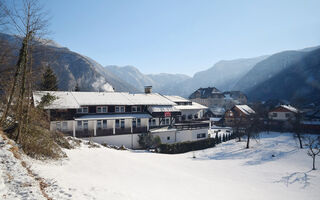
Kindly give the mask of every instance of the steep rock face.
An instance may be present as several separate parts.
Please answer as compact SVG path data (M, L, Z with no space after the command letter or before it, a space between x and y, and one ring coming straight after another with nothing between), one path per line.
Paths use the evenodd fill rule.
M276 75L283 70L290 66L294 63L302 59L308 52L304 51L286 51L275 54L271 55L271 56L264 60L258 63L244 76L240 79L234 87L233 89L237 90L248 91L263 82L271 78Z
M136 68L132 66L126 66L122 67L116 66L107 66L104 68L108 71L109 71L115 75L119 78L131 85L134 85L139 91L143 91L144 87L145 86L149 85L153 86L153 91L165 94L171 94L169 93L168 92L170 87L176 85L181 82L190 78L190 77L187 76L182 74L168 74L164 73L158 74L151 74L147 75L142 73Z
M275 75L268 79L256 85L248 90L248 95L249 99L255 101L259 100L278 99L283 99L298 104L302 104L320 101L320 49L316 49L316 50L309 52L302 53L290 52L291 56L295 56L288 65L282 68L282 70Z
M59 90L73 90L77 83L81 90L90 91L119 91L136 92L137 89L123 81L112 74L104 70L102 66L93 60L87 57L55 44L56 43L41 41L42 42L37 42L33 50L33 59L34 71L36 71L40 74L41 69L45 66L50 66L58 77ZM0 34L0 38L3 40L9 41L11 45L15 50L16 55L21 44L21 39L7 34ZM17 56L10 63L16 63Z

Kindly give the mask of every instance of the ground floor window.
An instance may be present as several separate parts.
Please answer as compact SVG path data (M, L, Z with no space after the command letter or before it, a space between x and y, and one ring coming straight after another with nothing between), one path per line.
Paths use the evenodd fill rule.
M116 128L125 128L125 120L123 119L116 119L115 122Z
M77 121L77 127L78 129L82 129L83 128L82 125L82 121Z
M68 128L68 123L66 122L62 122L62 130L67 130Z
M198 135L197 133L197 138L205 138L206 136L206 134L204 133L199 133Z
M88 130L88 120L84 120L83 123L83 128L84 130Z
M56 122L56 130L59 130L60 132L61 128L61 123L60 122Z
M156 126L156 119L149 119L149 126Z

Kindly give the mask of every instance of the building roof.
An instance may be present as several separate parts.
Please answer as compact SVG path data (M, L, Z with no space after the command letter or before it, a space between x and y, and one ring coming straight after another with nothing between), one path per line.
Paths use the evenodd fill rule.
M298 109L295 108L295 107L288 105L282 105L280 106L292 112L297 113L299 112Z
M255 111L247 105L236 105L234 106L240 110L240 111L246 115L256 114L255 113Z
M177 109L173 106L169 106L157 105L153 105L148 107L148 111L151 113L158 112L179 112L181 111Z
M76 108L80 108L80 104L78 102L74 97L71 92L53 91L36 91L34 92L33 93L33 97L34 105L37 106L38 106L41 101L41 98L45 95L49 94L56 97L56 101L55 99L50 105L46 106L45 105L45 109L57 109L57 108L61 109Z
M202 98L211 98L209 97L216 98L224 98L224 97L223 93L216 88L214 87L210 87L206 88L200 88L194 92L189 96L189 99Z
M165 97L157 93L143 94L133 94L122 92L77 92L55 91L34 91L33 94L34 104L37 106L40 102L42 97L48 93L58 98L52 102L53 103L45 107L45 109L56 109L79 108L82 106L97 105L165 105L170 106L177 105Z
M207 107L195 102L192 102L192 105L178 105L174 106L176 109L181 110L200 110L209 108Z
M178 96L165 95L163 95L171 101L176 103L185 102L191 102L191 101L185 98Z

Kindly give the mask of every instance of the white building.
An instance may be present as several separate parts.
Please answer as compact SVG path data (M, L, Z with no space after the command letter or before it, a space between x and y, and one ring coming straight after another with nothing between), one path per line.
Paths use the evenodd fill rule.
M179 108L179 105L166 97L156 93L148 93L152 90L148 90L146 93L138 94L133 94L121 92L74 92L52 91L37 91L33 93L34 106L36 106L40 103L43 96L49 94L57 98L51 104L44 107L47 111L50 119L50 131L60 131L71 136L83 138L90 138L94 141L101 143L116 145L124 145L130 148L139 148L138 139L138 135L142 133L146 133L151 129L162 127L172 127L176 124L176 120L180 118L182 112ZM192 113L197 113L201 116L202 111L194 105ZM186 105L185 109L181 109L186 113L192 105ZM164 139L163 143L172 142ZM191 138L188 135L184 138ZM186 134L194 134L192 133L186 132Z

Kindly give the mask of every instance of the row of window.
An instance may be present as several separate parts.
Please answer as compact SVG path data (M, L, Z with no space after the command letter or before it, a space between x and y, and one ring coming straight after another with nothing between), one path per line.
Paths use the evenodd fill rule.
M97 106L96 109L96 113L108 113L108 106ZM115 112L118 113L122 113L126 112L125 110L125 106L115 106ZM88 113L88 107L82 107L78 109L77 108L77 113ZM132 106L131 108L131 112L141 112L141 106Z
M272 115L272 117L278 117L278 113L273 112ZM285 113L285 117L288 118L291 116L290 113Z
M107 129L108 125L108 120L97 120L97 124L96 125L97 129ZM88 120L84 120L80 121L77 121L77 129L81 129L88 130ZM68 122L56 122L56 130L68 130ZM116 119L115 122L115 127L118 128L125 128L125 119ZM139 118L136 118L132 119L132 128L141 127L141 119ZM170 119L168 118L162 118L160 124L161 125L170 125ZM153 119L149 119L149 126L156 126L156 119L152 118Z

